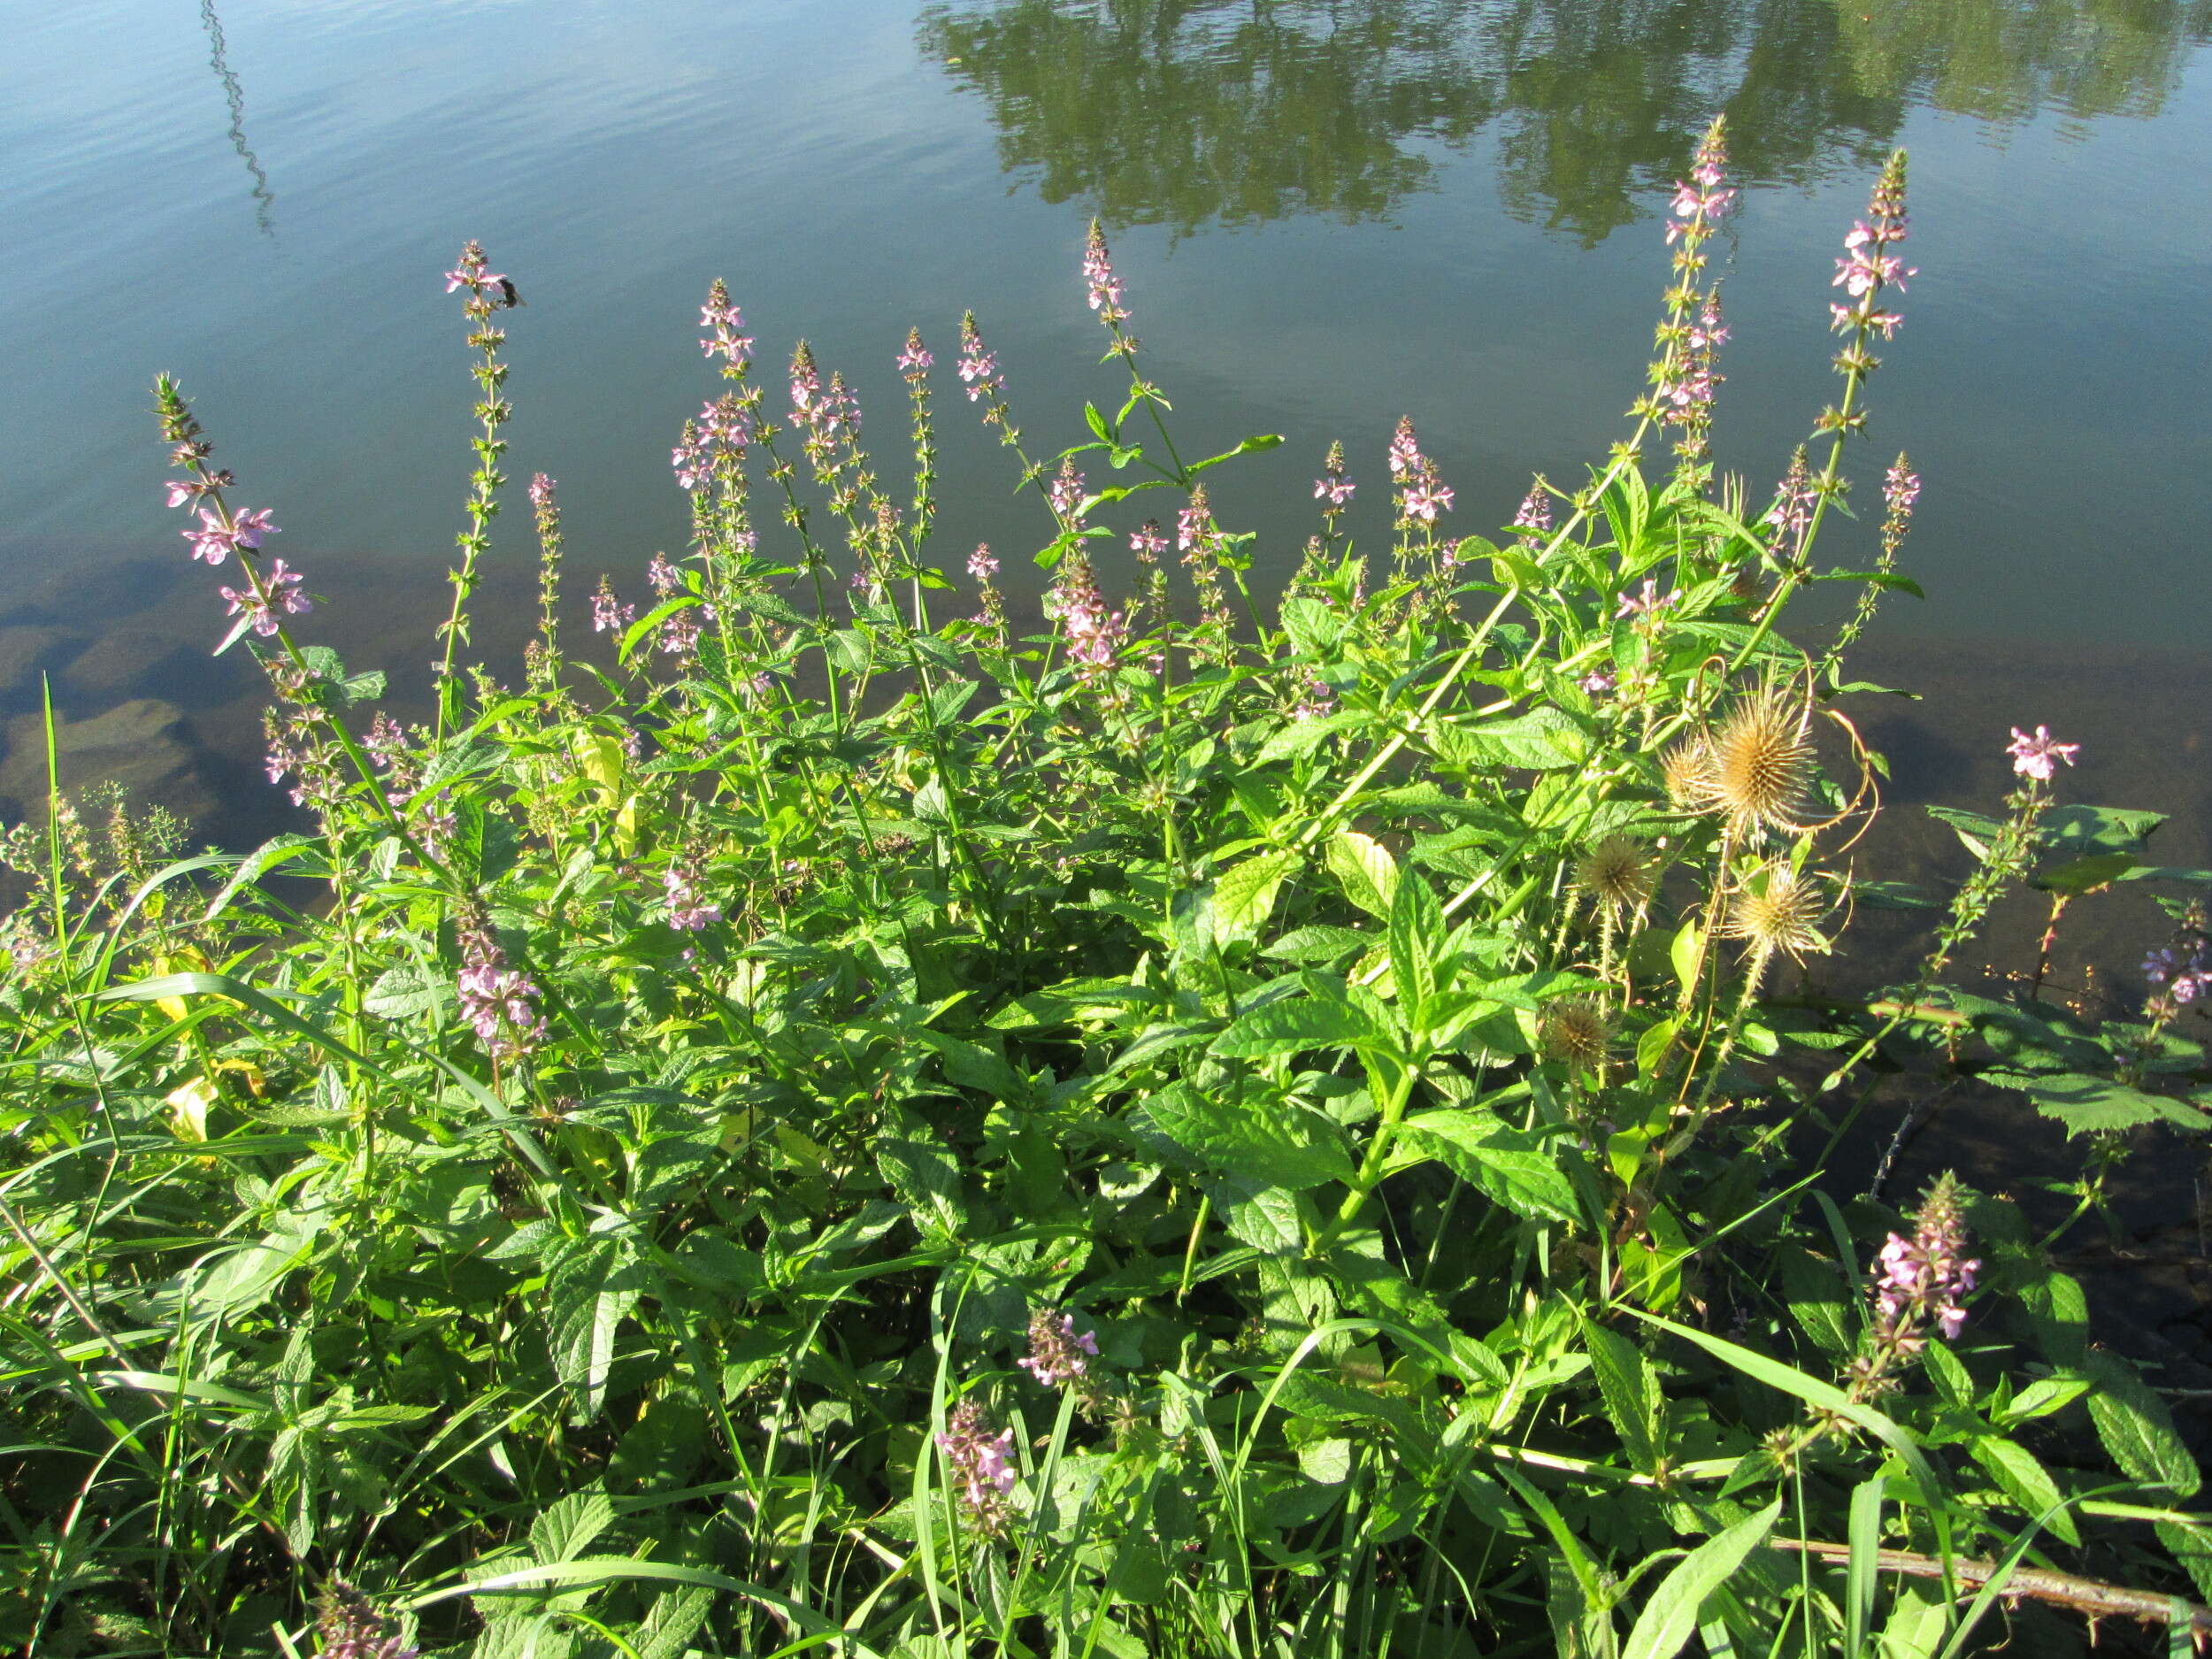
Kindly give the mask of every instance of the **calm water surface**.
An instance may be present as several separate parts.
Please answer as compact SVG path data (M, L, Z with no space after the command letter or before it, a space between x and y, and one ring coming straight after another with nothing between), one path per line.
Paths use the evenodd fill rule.
M917 322L946 359L963 307L979 312L1029 433L1045 448L1079 439L1080 396L1111 393L1076 268L1086 218L1107 218L1147 355L1194 444L1276 430L1289 442L1225 483L1225 511L1281 569L1308 534L1309 480L1328 440L1343 437L1375 512L1389 426L1409 411L1458 494L1457 529L1494 529L1539 469L1566 479L1624 430L1666 268L1657 213L1709 116L1725 110L1746 200L1717 250L1732 324L1720 457L1764 488L1832 393L1824 308L1837 243L1889 146L1912 150L1915 280L1875 395L1865 478L1902 446L1928 481L1908 560L1930 597L1893 602L1877 635L1893 675L1947 690L1940 712L1886 715L1926 795L1958 800L1998 783L1985 755L2008 719L2046 720L2093 740L2083 793L2176 812L2176 835L2202 844L2202 527L2211 521L2212 249L2212 0L980 0L915 7L880 1L89 0L14 12L0 81L8 237L0 350L12 382L0 418L0 602L19 661L62 667L92 634L126 632L125 658L61 680L75 712L149 690L192 703L213 741L242 749L255 690L242 669L204 662L220 608L160 504L147 388L155 370L180 373L251 504L275 508L283 554L331 599L313 620L356 661L408 680L426 658L430 587L458 527L472 396L459 317L437 275L476 236L528 301L511 317L512 474L560 478L578 574L626 577L686 532L665 459L677 424L712 387L691 327L707 280L726 276L772 359L803 335L860 388L887 472L897 472L895 349ZM948 400L946 558L984 537L1018 561L1038 525L958 399ZM503 518L503 555L526 566L526 516Z

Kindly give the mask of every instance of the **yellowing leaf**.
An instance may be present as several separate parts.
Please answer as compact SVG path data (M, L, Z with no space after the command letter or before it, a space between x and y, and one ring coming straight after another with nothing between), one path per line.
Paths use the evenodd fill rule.
M1340 830L1329 841L1326 855L1327 868L1337 877L1347 899L1381 919L1387 920L1397 884L1398 868L1390 852L1371 837L1356 831Z
M209 1107L219 1098L217 1087L211 1078L201 1076L170 1092L164 1099L170 1110L170 1119L173 1130L180 1140L204 1143L207 1141L206 1117Z

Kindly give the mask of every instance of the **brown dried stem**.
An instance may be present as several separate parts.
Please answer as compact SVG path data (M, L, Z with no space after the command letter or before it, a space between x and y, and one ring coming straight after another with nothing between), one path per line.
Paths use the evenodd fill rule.
M2200 1647L2212 1634L2212 1609L2175 1596L2138 1590L2049 1571L2019 1568L2008 1575L1997 1594L2007 1598L2028 1597L2072 1607L2093 1618L2117 1615L2147 1623L2184 1624ZM2004 1571L1999 1563L1955 1558L1947 1564L1939 1558L1906 1551L1883 1549L1877 1552L1878 1571L1941 1580L1947 1575L1964 1592L1978 1589ZM1771 1538L1769 1547L1786 1552L1809 1554L1829 1564L1844 1565L1852 1558L1851 1546L1838 1542Z

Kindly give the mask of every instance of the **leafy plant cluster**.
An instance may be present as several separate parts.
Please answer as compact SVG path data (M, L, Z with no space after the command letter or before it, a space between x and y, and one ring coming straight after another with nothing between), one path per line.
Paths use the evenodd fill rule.
M1632 435L1575 491L1539 488L1499 540L1440 533L1448 491L1405 424L1390 448L1395 523L1372 552L1356 541L1341 454L1317 486L1322 527L1286 591L1262 605L1251 541L1214 520L1205 474L1273 440L1183 459L1095 229L1085 273L1126 394L1086 409L1089 442L1033 460L975 319L964 324L957 380L1040 501L1046 621L1023 634L981 549L969 599L937 565L933 356L909 341L913 488L877 476L849 390L803 346L772 400L718 283L702 324L724 379L675 454L697 531L641 616L603 580L592 613L614 657L570 639L557 493L534 481L544 618L520 687L466 669L468 601L503 495L505 281L472 249L457 269L480 392L477 468L431 719L408 729L374 710L383 683L308 643L177 388L159 394L181 498L247 572L232 610L273 680L272 754L314 823L243 856L173 856L172 833L64 801L7 842L31 894L9 926L1 1356L0 1632L38 1653L559 1655L1378 1655L1963 1654L2016 1620L2124 1615L2194 1632L2177 1563L2212 1593L2200 1475L2154 1390L2088 1339L2085 1298L2015 1209L1946 1179L1902 1215L1822 1177L1879 1073L1997 1075L2090 1138L2084 1210L2139 1124L2200 1130L2204 1057L2186 993L2127 1023L1946 987L1949 958L2006 888L2032 876L2060 900L2149 876L2146 817L2054 805L2048 733L1997 819L1954 818L1979 855L1916 983L1856 1004L1808 995L1792 964L1831 947L1854 904L1899 897L1849 873L1881 770L1837 709L1841 657L1893 573L1916 484L1899 458L1871 569L1816 566L1898 274L1881 267L1839 312L1844 394L1763 517L1707 454L1719 312L1700 251L1724 205L1717 128L1672 214L1677 267ZM1808 583L1841 580L1866 594L1842 640L1805 650L1780 626ZM1903 235L1901 156L1875 193L1876 255ZM1094 572L1127 534L1139 580L1116 610ZM2204 967L2201 919L2181 913L2170 987Z

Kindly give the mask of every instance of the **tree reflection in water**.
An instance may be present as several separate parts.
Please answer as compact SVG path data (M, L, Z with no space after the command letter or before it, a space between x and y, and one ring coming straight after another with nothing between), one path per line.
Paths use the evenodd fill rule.
M1493 123L1508 210L1594 242L1647 211L1655 192L1680 174L1711 115L1726 110L1735 171L1749 182L1806 182L1839 168L1863 173L1893 142L1909 106L1922 103L2004 124L2055 106L2079 118L2154 114L2177 83L2189 46L2212 37L2211 0L998 0L997 4L929 4L918 23L920 47L989 104L1006 169L1031 173L1046 201L1085 200L1112 224L1164 223L1180 231L1307 213L1377 220L1432 179L1435 147L1460 145Z

